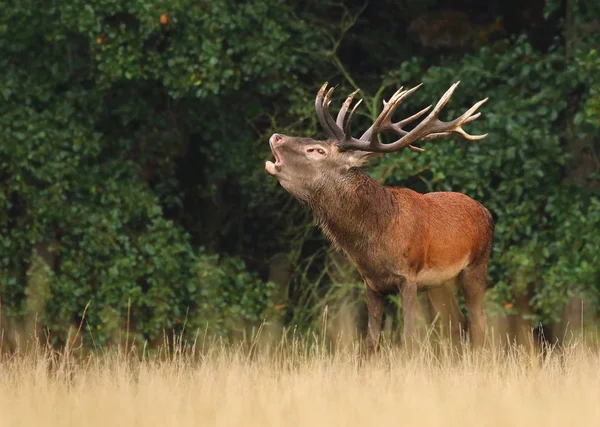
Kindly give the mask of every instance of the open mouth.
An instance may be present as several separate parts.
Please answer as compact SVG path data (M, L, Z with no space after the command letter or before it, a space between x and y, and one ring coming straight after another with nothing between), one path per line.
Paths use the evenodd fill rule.
M275 176L277 172L279 172L281 168L282 161L280 156L277 152L272 143L270 142L271 151L272 151L274 158L275 162L269 161L266 162L265 167L266 172L273 176Z

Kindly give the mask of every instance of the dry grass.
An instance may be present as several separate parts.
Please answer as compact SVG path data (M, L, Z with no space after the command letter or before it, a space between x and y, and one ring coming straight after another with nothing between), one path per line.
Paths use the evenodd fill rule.
M326 353L322 343L294 340L269 348L213 345L209 351L182 350L151 359L115 351L78 359L40 349L4 357L0 362L0 423L1 427L138 426L367 426L374 425L435 426L600 426L600 356L587 347L576 345L554 351L545 357L528 355L516 348L450 357L425 345L411 357L399 349L387 348L379 357L361 364L352 348Z

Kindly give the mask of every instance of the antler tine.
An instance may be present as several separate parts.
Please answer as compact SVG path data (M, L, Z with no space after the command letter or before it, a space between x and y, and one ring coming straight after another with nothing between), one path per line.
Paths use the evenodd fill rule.
M336 120L336 124L341 128L344 128L344 122L345 116L355 96L360 90L359 88L350 94L349 94L338 113Z
M323 105L324 117L328 125L334 136L338 141L344 139L345 136L341 128L336 123L331 115L329 111L329 106L331 102L331 98L334 91L335 87L331 87L326 93L323 101Z
M441 110L447 103L453 94L460 83L460 81L457 81L457 82L451 85L451 86L444 94L440 99L434 108L434 109L430 114L430 116L438 115Z
M432 107L429 106L417 113L397 123L392 123L391 118L397 108L405 99L422 86L422 83L409 90L400 92L401 91L396 92L385 106L383 111L373 125L375 133L378 133L388 131L393 131L402 136L408 134L408 132L403 130L401 127L415 120Z
M388 115L390 109L394 106L390 104L396 99L397 99L407 91L403 91L403 87L400 87L392 96L389 101L383 100L383 104L384 108L376 120L363 134L359 139L363 141L370 141L373 136L373 133L376 128L378 121Z
M485 138L489 134L477 135L471 135L464 131L461 126L469 123L477 119L481 114L480 112L473 114L480 106L487 102L489 98L486 97L485 99L479 101L475 104L461 116L450 123L454 123L456 126L455 132L459 133L465 138L469 140L480 140Z
M431 108L431 104L420 111L398 122L394 123L391 122L392 113L389 113L386 117L386 121L382 124L381 131L393 131L402 136L403 136L409 133L401 128L419 118ZM409 150L417 152L424 152L425 150L419 147L414 146L409 144L407 147ZM408 91L405 95L404 98L421 87L422 83ZM384 100L384 106L387 104Z
M410 123L419 118L424 114L431 109L431 105L429 105L429 106L416 113L409 117L398 122L393 124L395 127L399 127L400 128Z
M355 105L351 111L349 116L344 126L344 133L346 136L345 140L341 142L342 146L354 138L351 137L351 125L353 116L355 112L361 103L362 103L363 99L360 99Z
M454 132L459 134L468 140L480 140L485 138L489 134L477 135L471 135L462 129L462 125L470 123L480 117L481 112L473 114L480 106L487 102L489 97L479 101L471 107L463 114L450 122L443 122L437 119L438 114L448 101L454 92L460 81L453 84L440 100L431 114L435 114L435 119L434 126L445 126L448 130L442 132L438 132L425 135L419 139L423 141L437 138L447 136ZM423 123L430 118L428 117Z
M326 119L325 112L323 108L325 101L325 91L328 85L328 82L325 82L319 90L315 99L315 109L318 120L323 130L327 133L329 137L336 137L335 133L334 133Z

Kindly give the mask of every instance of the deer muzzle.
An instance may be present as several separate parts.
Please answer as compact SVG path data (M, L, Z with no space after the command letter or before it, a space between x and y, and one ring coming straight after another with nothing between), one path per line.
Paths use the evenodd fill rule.
M267 161L265 164L265 169L268 174L272 176L276 176L277 172L281 171L281 158L277 151L276 146L283 141L283 137L278 134L273 134L269 140L270 147L275 160L274 164L272 161Z

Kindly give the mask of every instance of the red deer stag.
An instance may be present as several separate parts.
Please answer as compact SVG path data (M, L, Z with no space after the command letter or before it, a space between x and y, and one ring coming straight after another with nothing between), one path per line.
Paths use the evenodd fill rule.
M486 319L482 304L494 229L494 221L489 211L478 202L463 194L455 192L434 192L423 195L406 188L396 188L380 185L359 168L375 153L388 153L407 148L414 151L425 151L414 143L458 133L468 140L484 139L487 135L469 135L460 127L480 117L475 112L487 99L481 100L452 122L442 122L437 117L459 84L452 85L425 119L409 132L402 128L424 115L431 106L399 122L392 122L393 112L407 97L422 85L404 91L400 88L383 107L382 111L368 130L358 139L351 135L352 117L362 100L358 101L345 119L357 90L349 95L334 120L328 109L333 91L325 82L316 96L316 112L320 125L330 138L324 141L274 134L269 141L275 162L267 161L265 167L267 173L277 178L280 184L297 199L311 208L320 227L333 244L348 255L364 279L368 314L367 344L370 352L378 349L385 295L400 292L403 306L404 340L413 339L415 331L414 318L418 291L428 291L433 306L439 313L443 308L438 296L456 283L464 294L470 318L471 341L476 347L483 343ZM400 137L395 142L381 143L377 135L384 132L394 133ZM452 302L457 309L456 300L452 294Z

